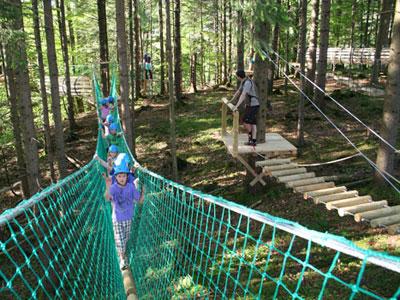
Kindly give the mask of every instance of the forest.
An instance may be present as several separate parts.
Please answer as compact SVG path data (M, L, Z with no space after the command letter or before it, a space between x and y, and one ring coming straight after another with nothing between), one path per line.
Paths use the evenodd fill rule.
M399 138L400 90L400 0L91 0L0 0L0 178L1 294L14 298L87 297L90 292L101 298L125 297L118 269L110 266L127 259L140 299L287 299L354 299L395 299L400 296L400 143ZM134 164L132 173L140 182L145 201L135 209L127 258L117 258L111 222L112 208L104 204L104 191L108 191L107 179L103 180L111 150L109 114L122 141L118 145ZM93 286L86 282L92 276L70 245L76 240L79 251L95 253L90 266L101 265L95 274L111 272L107 279L97 276ZM249 81L258 103L253 122L248 119L252 96L246 106L237 99ZM331 234L340 246L324 244L315 232ZM87 250L100 246L94 224L104 231L104 250ZM64 276L58 275L69 268L64 257L69 257L78 271ZM19 275L19 266L35 275ZM83 203L94 198L92 207ZM47 236L58 236L47 244ZM53 232L49 223L60 229ZM90 247L80 242L87 239ZM116 254L105 259L109 252Z

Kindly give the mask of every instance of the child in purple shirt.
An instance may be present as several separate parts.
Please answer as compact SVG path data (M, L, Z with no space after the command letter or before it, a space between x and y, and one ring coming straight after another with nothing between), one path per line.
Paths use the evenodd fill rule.
M108 99L102 99L101 103L102 105L100 109L101 111L101 118L103 122L105 121L111 110L111 107L109 105Z
M143 188L141 193L137 188L138 181L136 179L134 183L127 182L129 170L124 163L120 167L115 169L116 182L112 185L110 178L106 178L106 199L110 200L112 205L112 218L114 233L114 238L120 261L120 268L125 270L128 266L126 255L126 246L131 234L131 225L134 212L135 203L142 202L144 197Z

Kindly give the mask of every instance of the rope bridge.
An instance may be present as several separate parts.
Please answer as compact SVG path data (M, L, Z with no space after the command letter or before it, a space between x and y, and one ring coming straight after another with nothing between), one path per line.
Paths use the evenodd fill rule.
M218 197L208 195L171 181L140 166L136 173L145 188L145 202L135 210L132 234L128 247L129 262L140 299L344 299L397 299L400 295L400 258L378 252L363 250L344 238L307 229L293 222L250 209ZM1 241L0 299L49 298L126 299L113 236L110 203L104 200L105 185L101 175L104 171L97 161L92 160L89 164L61 181L0 215ZM106 158L106 146L99 129L97 152L100 157ZM94 80L95 95L98 101L102 97L98 83ZM116 97L116 78L112 82L112 95ZM134 159L125 143L124 150ZM113 112L118 120L118 110Z

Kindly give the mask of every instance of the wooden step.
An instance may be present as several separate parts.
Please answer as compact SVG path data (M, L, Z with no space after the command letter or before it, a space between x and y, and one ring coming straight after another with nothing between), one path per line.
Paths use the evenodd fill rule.
M388 229L388 233L392 235L399 234L400 232L400 223L396 223L398 224L395 224L388 226L387 231Z
M299 180L311 178L315 177L315 173L313 172L308 172L310 173L294 174L296 175L282 176L277 178L277 181L282 183L286 183L286 182Z
M326 204L326 208L329 210L331 210L337 208L346 207L361 204L371 202L372 200L371 196L367 195L369 196L354 197L346 199L338 200L329 202Z
M358 191L346 191L348 192L344 192L335 194L327 195L316 197L313 198L314 203L317 204L321 203L325 203L338 200L346 199L359 196L358 195Z
M331 188L335 186L334 182L325 182L321 183L302 186L296 187L293 189L297 192L302 193L319 190L324 189Z
M375 201L368 203L351 206L347 207L343 207L338 210L338 214L342 217L348 214L353 214L370 211L382 208L388 205L387 201L386 200L383 200L379 201Z
M298 167L297 163L290 163L286 164L283 164L270 166L266 166L263 168L264 172L270 172L279 170L283 170L296 168Z
M347 191L347 189L345 186L341 186L339 187L335 187L331 188L323 189L312 191L306 192L304 195L304 199L308 200L307 199L321 196L339 193Z
M254 164L258 167L269 166L275 165L286 164L291 162L291 159L289 158L285 158L287 159L269 159L262 161L258 161Z
M396 215L389 216L375 219L371 220L370 223L371 227L375 228L379 226L387 226L395 224L400 223L400 214L396 214Z
M400 213L400 205L397 206L387 207L374 210L365 212L357 213L354 216L355 221L358 222L362 221L363 219L368 220L385 217L393 215L398 214Z
M325 178L323 177L316 177L312 178L304 179L293 181L287 182L286 185L288 187L294 188L295 187L308 185L313 184L321 183L325 182Z
M274 171L270 172L270 175L274 177L279 177L288 175L292 175L305 173L307 172L306 168L296 168L292 169L282 170Z

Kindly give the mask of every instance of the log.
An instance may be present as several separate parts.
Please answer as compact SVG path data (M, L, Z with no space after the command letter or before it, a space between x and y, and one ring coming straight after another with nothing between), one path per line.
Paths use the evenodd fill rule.
M308 172L310 173L296 174L297 175L282 176L277 178L277 181L282 183L286 183L286 182L299 180L311 178L315 177L315 173L313 172Z
M311 191L314 191L322 189L331 188L335 186L334 182L325 182L321 183L296 187L294 188L296 192L303 193Z
M277 177L289 175L300 174L305 173L307 172L306 168L295 168L293 169L281 170L277 171L273 171L268 174L274 177Z
M268 172L270 172L274 171L290 169L297 168L297 163L291 163L287 164L283 164L270 166L266 166L262 169Z
M400 223L396 223L398 224L395 224L388 226L387 231L388 229L388 233L392 235L399 234L400 232Z
M371 196L364 196L360 197L356 197L345 199L329 202L326 204L326 208L329 210L331 210L335 208L339 208L343 207L352 206L365 203L371 202L372 200Z
M314 203L317 204L321 203L325 203L329 202L334 201L356 197L358 196L358 191L346 191L348 192L344 192L335 194L327 195L316 197L313 198Z
M123 282L126 295L128 296L132 294L135 295L136 295L136 288L134 283L132 274L129 268L127 269L122 271Z
M260 167L267 166L277 165L290 163L291 161L290 157L285 159L269 159L262 161L258 161L256 162L256 166Z
M371 227L375 228L379 226L387 226L395 224L400 223L400 214L396 214L398 215L395 215L379 218L371 220L370 223Z
M287 187L291 187L292 188L300 186L304 186L312 184L322 183L325 182L325 178L323 177L315 177L313 178L304 179L293 181L287 182L286 185Z
M393 215L400 213L400 205L396 206L388 207L365 212L358 213L354 215L355 222L359 222L363 220L363 219L368 220L375 219L383 217L385 217Z
M339 193L347 191L347 188L344 186L339 186L341 187L336 187L325 189L318 190L307 192L304 195L304 199L306 200L310 198L327 195Z
M343 207L338 210L338 214L342 217L348 214L354 214L369 211L375 210L381 208L388 205L387 201L385 200L381 200L383 201L375 201L368 203L353 206L347 207Z

